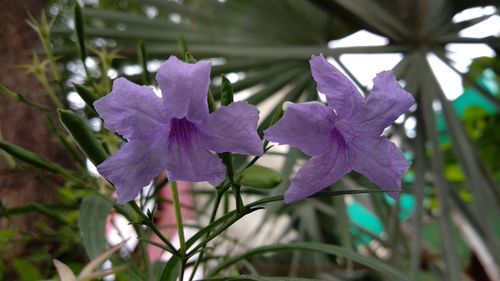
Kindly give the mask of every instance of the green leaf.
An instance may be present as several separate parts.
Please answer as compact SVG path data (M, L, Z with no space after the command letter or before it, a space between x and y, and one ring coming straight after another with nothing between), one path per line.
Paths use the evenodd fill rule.
M267 253L298 251L303 251L323 253L329 255L348 258L358 263L375 270L395 280L409 280L407 275L384 263L374 258L363 256L353 251L337 246L321 243L308 242L304 243L293 243L284 245L280 244L258 247L250 250L242 254L236 255L223 261L208 273L206 277L212 277L224 269L240 261L256 255Z
M73 84L73 86L75 90L85 102L89 108L91 108L96 113L93 103L100 98L100 96L94 92L90 90L84 86L83 85Z
M42 280L43 278L41 274L35 266L31 263L25 260L18 259L13 262L14 268L17 274L20 281L25 281Z
M106 250L105 229L105 225L107 216L111 210L113 204L112 200L108 200L101 196L98 195L84 199L80 207L80 216L78 220L78 223L84 246L88 256L92 260L96 258Z
M79 50L80 58L84 64L87 54L85 44L85 34L83 18L81 8L80 6L77 2L74 6L74 21L77 38L77 41Z
M230 81L223 75L222 77L221 96L221 104L222 106L226 106L232 103L233 103L233 96L234 92Z
M141 39L138 43L138 61L142 68L142 72L143 82L148 85L151 85L152 83L147 67L147 63L146 48L144 43Z
M209 88L208 93L207 99L209 110L210 113L216 111L217 108L214 97L213 96L210 89Z
M177 256L172 256L166 264L162 272L161 276L159 280L162 281L176 280L179 273L180 267L180 258Z
M242 185L262 189L270 189L275 187L279 185L282 180L281 175L277 172L269 168L257 165L254 165L244 170L240 176L239 180Z
M59 109L58 112L61 121L66 129L71 135L80 148L90 160L96 165L100 164L102 162L107 158L107 154L102 145L97 139L94 134L81 118L77 116L74 112L67 110Z
M79 181L79 179L66 170L60 166L32 152L10 143L0 140L0 149L4 150L8 154L22 161L39 168L65 177L69 179Z

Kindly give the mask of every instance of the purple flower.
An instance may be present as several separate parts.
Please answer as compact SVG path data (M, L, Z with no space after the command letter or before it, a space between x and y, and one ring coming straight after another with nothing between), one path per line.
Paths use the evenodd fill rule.
M172 55L160 68L156 77L163 97L156 96L151 88L135 84L124 78L114 80L112 92L94 103L95 108L104 122L105 127L129 140L117 153L106 160L97 167L99 173L114 184L117 190L118 203L125 203L134 199L142 188L163 171L167 169L169 179L197 182L206 181L213 185L218 185L224 180L226 168L214 153L231 152L254 155L259 155L263 153L261 140L255 131L260 113L256 108L244 102L237 102L209 114L207 100L211 66L209 62L201 61L195 64L186 64Z
M414 103L413 97L400 86L390 71L381 72L374 78L374 86L366 101L352 83L336 69L322 56L312 56L310 62L312 73L320 92L326 95L328 106L315 102L288 105L282 119L271 128L265 131L265 137L270 141L287 144L298 148L312 157L298 172L285 195L285 203L292 203L308 197L334 183L352 170L361 173L383 189L401 189L401 178L410 166L396 146L382 135L383 130L409 109ZM399 192L388 193L392 198L397 198Z

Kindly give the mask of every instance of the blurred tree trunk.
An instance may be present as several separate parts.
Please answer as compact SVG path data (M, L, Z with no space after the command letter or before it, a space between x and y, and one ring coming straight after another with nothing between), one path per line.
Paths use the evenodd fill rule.
M32 63L32 50L41 46L36 33L25 23L29 11L36 19L40 16L43 6L43 1L31 0L21 1L0 1L0 17L3 21L0 25L0 82L9 88L24 95L30 99L42 104L51 105L35 77L25 74L23 69L16 67L21 64ZM0 131L3 139L35 152L64 166L68 160L61 148L51 134L44 117L39 111L21 103L16 102L0 94ZM55 201L57 197L53 178L31 172L22 167L11 168L2 156L0 158L0 199L3 206L7 208L26 205L32 202L42 203ZM23 235L36 233L40 223L46 224L50 222L39 215L32 214L7 218L0 218L0 228L12 228L20 230ZM5 246L9 249L2 253L2 257L7 263L20 256L26 255L30 252L30 246L13 242ZM31 249L43 249L47 246L37 241L37 245Z

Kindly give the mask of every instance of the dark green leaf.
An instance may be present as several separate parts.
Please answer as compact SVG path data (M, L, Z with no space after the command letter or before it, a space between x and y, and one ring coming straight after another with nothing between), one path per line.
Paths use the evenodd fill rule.
M162 272L161 276L159 280L161 281L165 281L176 280L179 273L180 267L180 258L176 256L172 256L166 264Z
M142 70L143 82L147 85L151 85L152 83L147 67L147 63L146 48L144 43L141 39L138 43L137 54L138 52L138 59L140 66L141 64Z
M221 95L221 104L222 106L226 106L232 103L233 102L233 98L234 92L230 81L224 76L222 76Z
M84 86L83 85L73 84L75 90L85 102L89 108L91 108L96 113L93 103L100 98L100 96L91 90Z
M77 2L74 6L74 21L77 38L77 42L79 50L80 58L84 64L87 56L87 54L85 44L85 36L84 23L81 8L80 6Z
M60 119L62 123L66 129L71 135L80 148L91 161L96 165L100 164L102 162L107 158L107 154L102 145L97 139L95 135L80 117L78 117L73 111L59 109L58 111Z

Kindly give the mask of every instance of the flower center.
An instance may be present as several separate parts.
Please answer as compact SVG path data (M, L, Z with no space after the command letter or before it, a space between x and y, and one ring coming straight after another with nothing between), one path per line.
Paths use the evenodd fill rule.
M340 138L342 142L347 143L351 143L354 138L354 133L353 129L347 121L343 119L336 119L335 122L335 126L332 131L331 133L333 138L338 139Z
M179 119L173 117L170 121L170 130L168 138L169 138L170 142L175 142L179 144L188 144L192 138L193 135L196 134L196 129L193 123L192 123L185 118Z

